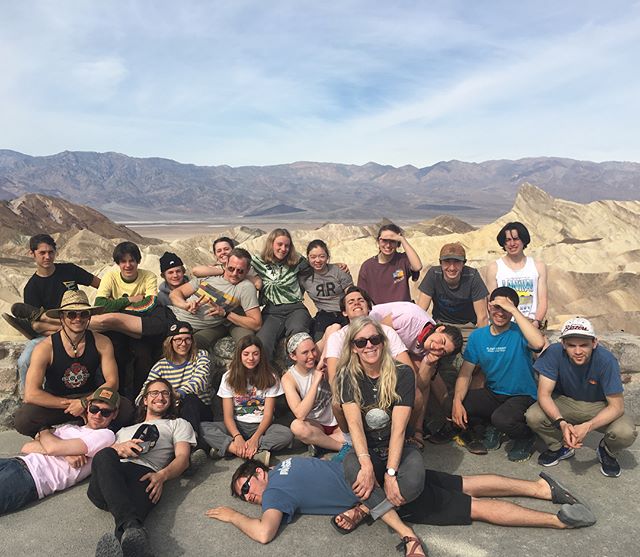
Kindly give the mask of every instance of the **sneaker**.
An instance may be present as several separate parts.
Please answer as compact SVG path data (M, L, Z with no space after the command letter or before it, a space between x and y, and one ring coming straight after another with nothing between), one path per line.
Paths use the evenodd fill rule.
M224 456L219 449L211 447L209 451L209 457L214 460L219 460L223 458Z
M306 455L309 457L322 459L329 451L325 448L310 444L308 447Z
M483 440L472 433L468 431L463 431L453 437L453 439L458 445L467 449L470 453L478 455L486 455L488 451L484 445Z
M533 437L522 439L515 439L511 447L508 452L508 459L513 462L523 462L529 460L534 451L535 437Z
M31 323L28 319L24 318L15 317L9 314L3 313L2 316L10 325L28 339L31 340L39 336L37 332L32 328Z
M592 511L588 507L580 503L571 505L569 504L563 504L560 509L557 515L561 522L572 528L588 527L596 523L596 518Z
M507 439L507 435L505 433L498 430L493 426L488 426L486 429L483 441L485 448L490 451L498 450L501 446L503 442Z
M330 459L334 462L341 462L343 461L345 457L352 448L352 446L348 443L344 443L339 452Z
M429 435L426 440L431 443L436 445L445 444L451 442L458 432L458 431L448 420L438 431Z
M123 557L153 557L153 553L151 549L147 533L145 529L141 527L134 528L126 528L122 536L121 541L122 553Z
M253 456L253 460L254 460L261 463L265 466L267 467L269 466L271 453L267 450L261 450L263 451L259 451Z
M123 552L119 542L113 533L105 533L100 539L96 547L95 557L123 557Z
M563 446L560 449L553 451L549 449L540 454L538 458L538 464L546 467L555 466L562 460L568 459L574 456L575 452L574 449Z
M14 317L27 319L30 321L35 321L41 317L44 312L42 308L38 308L29 304L23 303L14 303L11 307L11 313Z
M203 466L207 459L207 454L203 448L198 448L190 455L190 462L189 466L182 475L186 477L191 477Z
M598 460L601 462L601 473L608 477L616 477L620 476L621 472L620 466L615 457L610 454L605 444L604 439L602 439L599 444L597 451Z

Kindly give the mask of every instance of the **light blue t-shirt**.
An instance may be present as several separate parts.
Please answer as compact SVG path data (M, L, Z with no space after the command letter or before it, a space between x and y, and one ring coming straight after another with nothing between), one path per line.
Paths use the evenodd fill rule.
M351 507L359 501L345 480L342 463L302 457L292 457L286 459L269 473L269 481L262 497L262 511L275 508L283 513L288 524L297 511L302 514L335 515Z
M464 354L464 360L480 366L486 377L486 385L493 393L511 396L527 395L537 399L537 386L533 375L532 356L526 339L516 324L511 322L509 329L497 335L490 334L490 326L483 327L473 331L469 337Z
M534 368L542 375L556 382L554 392L559 395L563 395L579 401L592 402L605 401L607 396L623 393L623 387L618 362L611 352L602 346L598 346L593 350L590 360L582 366L575 365L569 358L561 343L555 343L548 347L535 363Z

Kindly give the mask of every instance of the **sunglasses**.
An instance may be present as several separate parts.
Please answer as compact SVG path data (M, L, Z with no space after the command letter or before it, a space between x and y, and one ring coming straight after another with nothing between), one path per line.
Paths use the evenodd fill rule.
M67 311L63 312L66 317L71 320L74 320L79 317L79 318L84 320L89 318L91 314L89 310L83 310L79 311L69 310L71 311Z
M252 477L248 477L241 487L240 494L243 499L246 500L246 497L250 490L250 482Z
M89 413L94 414L94 415L99 413L101 416L106 418L111 416L115 411L116 410L110 409L101 408L96 405L90 405L88 408Z
M226 269L229 273L234 274L242 275L246 273L246 269L231 266L227 265Z
M367 338L358 338L353 340L352 343L354 346L361 349L366 347L368 342L373 346L380 345L383 341L383 336L379 334L371 336Z

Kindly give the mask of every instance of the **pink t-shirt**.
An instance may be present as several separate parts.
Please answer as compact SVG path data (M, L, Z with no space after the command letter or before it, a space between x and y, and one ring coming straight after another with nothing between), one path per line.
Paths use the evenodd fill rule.
M427 323L435 323L430 314L415 304L410 302L392 302L388 303L375 305L368 316L377 321L381 321L387 316L391 314L392 318L393 328L409 351L420 357L424 357L425 351L422 345L419 349L416 342L418 336Z
M330 335L327 341L325 353L325 358L339 358L344 344L348 329L348 325ZM394 358L396 358L400 354L407 351L406 347L399 336L394 330L394 329L385 325L381 325L389 342L389 348Z
M107 429L92 429L86 426L80 426L67 424L54 429L54 434L61 439L81 439L85 444L88 450L85 454L88 458L86 464L78 469L70 466L64 457L60 457L34 453L20 456L26 463L35 483L39 498L43 498L57 491L63 490L85 479L91 473L91 458L101 449L111 446L115 441L115 436L113 432Z

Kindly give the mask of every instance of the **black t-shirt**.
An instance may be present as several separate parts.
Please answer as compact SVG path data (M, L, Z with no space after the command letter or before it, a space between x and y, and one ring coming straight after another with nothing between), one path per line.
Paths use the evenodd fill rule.
M91 285L94 277L91 273L72 263L56 263L54 273L48 277L42 277L35 274L31 277L25 286L24 291L24 302L38 308L42 307L46 310L57 308L60 306L61 300L65 291L70 290L78 290L78 285L83 285L87 286Z
M372 379L365 375L358 381L362 399L362 419L368 446L372 448L381 447L388 447L391 431L391 415L394 405L413 407L415 395L415 376L413 370L405 364L396 363L397 382L396 387L396 392L401 398L389 408L385 410L378 407L378 379ZM341 398L343 403L355 402L355 399L351 387L346 381L342 387Z

